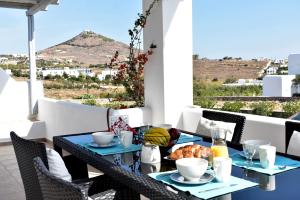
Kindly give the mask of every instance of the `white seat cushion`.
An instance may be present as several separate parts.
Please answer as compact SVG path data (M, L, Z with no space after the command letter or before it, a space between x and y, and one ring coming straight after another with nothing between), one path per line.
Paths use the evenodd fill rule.
M72 178L66 167L64 162L60 155L54 150L49 148L46 148L48 162L49 168L49 172L55 176L64 180L67 181L71 182L72 180Z
M205 136L211 137L211 135L210 131L212 127L210 126L213 124L215 124L217 127L222 128L228 131L226 136L226 140L231 142L233 135L236 124L235 123L231 123L220 121L209 120L209 119L202 117L201 116L197 127L197 133L198 133Z
M287 153L291 155L300 156L300 132L296 131L294 131L291 137L287 151Z

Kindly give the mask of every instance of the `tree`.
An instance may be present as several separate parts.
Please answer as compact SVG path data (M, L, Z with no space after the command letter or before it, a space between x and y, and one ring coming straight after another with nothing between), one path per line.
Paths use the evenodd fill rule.
M150 14L152 9L156 3L161 0L153 0L149 7L144 14L138 14L138 18L135 22L133 28L128 31L130 37L129 52L128 60L122 62L118 61L119 53L120 52L116 51L114 56L111 60L110 64L108 65L111 69L114 66L118 66L118 74L114 77L113 82L117 84L122 84L126 90L130 97L135 103L135 106L139 106L139 107L144 105L144 66L148 61L148 57L153 54L153 49L156 48L156 45L152 44L150 46L144 53L141 49L142 40L141 39L142 31L146 24L147 19Z
M198 54L194 54L193 56L193 60L198 60L199 59L199 55Z

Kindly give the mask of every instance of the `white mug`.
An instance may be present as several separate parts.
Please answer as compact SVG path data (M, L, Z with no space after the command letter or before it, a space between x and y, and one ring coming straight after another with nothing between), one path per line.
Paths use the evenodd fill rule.
M126 148L128 148L132 143L133 137L133 133L130 131L120 131L120 136L121 144Z
M227 157L228 158L222 157L215 157L213 160L213 166L217 181L220 182L228 182L230 178L231 174L232 164L232 159Z
M276 147L274 146L265 145L261 145L260 147L259 145L259 153L260 163L263 168L273 168L274 166L276 155Z

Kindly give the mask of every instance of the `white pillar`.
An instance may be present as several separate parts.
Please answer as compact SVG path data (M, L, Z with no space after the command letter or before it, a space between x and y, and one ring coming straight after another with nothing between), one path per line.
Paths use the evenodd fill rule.
M152 43L158 46L154 51L145 67L145 106L149 106L152 110L153 115L152 117L153 123L170 123L174 126L182 126L182 112L184 107L193 104L193 74L192 51L192 0L161 0L153 9L144 30L144 48L147 49ZM143 0L143 9L145 11L153 0Z
M36 78L36 59L35 52L36 54L35 45L35 36L34 19L34 15L27 15L28 19L28 41L29 61L30 74L29 89L29 117L33 117L37 112L37 96L36 92L37 86L36 88L37 83Z

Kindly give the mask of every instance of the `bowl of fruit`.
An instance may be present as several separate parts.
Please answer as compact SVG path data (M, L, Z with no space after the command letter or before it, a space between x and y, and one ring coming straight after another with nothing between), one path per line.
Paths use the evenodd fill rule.
M144 143L152 144L154 145L158 145L160 149L161 155L163 157L167 156L169 153L168 151L176 144L180 136L180 132L175 128L172 128L168 129L157 127L153 127L155 128L150 128L144 135Z

